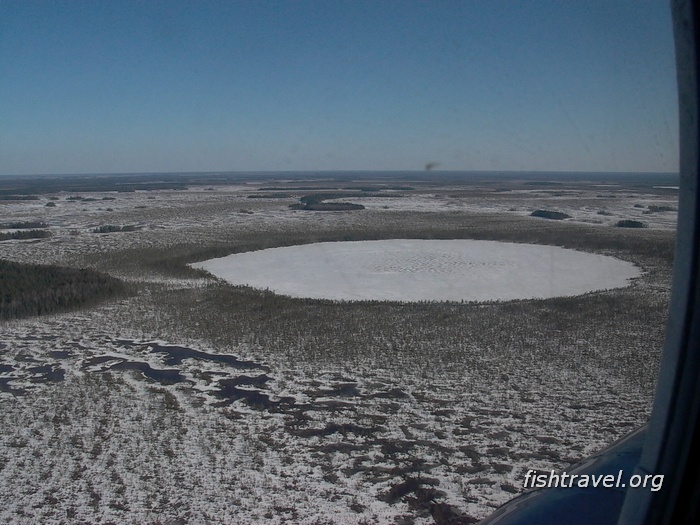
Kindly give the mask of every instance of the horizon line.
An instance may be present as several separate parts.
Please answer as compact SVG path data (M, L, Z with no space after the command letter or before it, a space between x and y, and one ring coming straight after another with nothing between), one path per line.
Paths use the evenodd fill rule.
M574 174L600 175L604 174L623 175L627 174L634 175L680 175L680 171L629 171L615 170L611 171L597 170L593 171L577 170L473 170L407 169L320 169L318 170L218 170L196 171L145 171L123 172L74 172L52 173L26 173L0 174L0 177L53 177L76 176L119 176L162 175L253 174L282 174L286 173L295 174L354 173L376 173L447 174L465 173L492 174Z

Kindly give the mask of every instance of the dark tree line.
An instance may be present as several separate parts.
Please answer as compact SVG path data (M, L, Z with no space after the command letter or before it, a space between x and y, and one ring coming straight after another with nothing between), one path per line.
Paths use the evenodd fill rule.
M639 221L626 219L625 220L621 220L616 223L617 228L618 227L629 228L643 228L647 227L645 223Z
M565 213L556 211L546 210L539 209L532 212L530 216L544 218L556 220L561 220L571 218L571 216Z
M43 265L23 264L0 260L0 320L6 320L65 311L93 304L111 297L122 295L128 292L126 284L119 280L108 275L92 270Z
M37 221L21 221L6 223L1 225L0 227L4 229L25 229L48 228L49 224L43 221Z
M360 197L366 197L361 193L335 192L330 192L328 193L316 193L302 196L299 200L302 204L309 205L314 205L323 203L323 201L327 200L343 198Z
M132 232L141 229L135 225L127 225L123 226L115 225L102 225L92 230L93 233L102 233L125 232Z
M9 233L0 233L0 241L10 240L12 239L19 240L41 238L47 238L51 236L51 233L46 230L31 229L33 230L20 230L15 232Z
M356 196L365 196L361 194L335 193L315 193L317 194L306 195L300 198L300 203L289 205L290 209L321 211L340 211L357 210L366 209L363 205L346 202L332 203L326 203L325 200Z
M292 209L318 211L338 211L361 210L366 208L363 205L351 203L344 202L340 203L329 203L307 204L293 204L289 206Z
M36 195L10 195L0 194L0 200L9 201L21 201L40 200Z

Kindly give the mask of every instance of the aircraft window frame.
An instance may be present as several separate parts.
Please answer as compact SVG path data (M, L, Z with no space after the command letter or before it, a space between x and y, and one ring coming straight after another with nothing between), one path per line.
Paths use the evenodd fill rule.
M692 1L674 0L671 4L676 46L679 99L680 153L680 179L678 223L672 292L665 344L646 444L636 473L665 474L664 490L656 492L640 491L629 491L618 521L619 525L663 523L668 524L695 523L698 516L700 480L697 466L700 462L697 444L699 435L700 387L698 376L700 369L700 282L698 278L700 226L698 218L699 202L698 187L698 174L700 170L699 89L698 81L700 52L698 29L700 25L700 7Z

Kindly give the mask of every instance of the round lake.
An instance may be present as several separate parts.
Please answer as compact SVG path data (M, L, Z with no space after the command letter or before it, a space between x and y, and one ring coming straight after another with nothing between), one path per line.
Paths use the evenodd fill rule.
M235 285L247 285L298 298L322 298L338 300L445 301L474 301L505 300L579 295L586 292L627 286L631 279L640 276L640 270L633 264L610 257L551 246L475 240L384 240L380 241L329 242L268 249L231 255L198 263L191 264Z

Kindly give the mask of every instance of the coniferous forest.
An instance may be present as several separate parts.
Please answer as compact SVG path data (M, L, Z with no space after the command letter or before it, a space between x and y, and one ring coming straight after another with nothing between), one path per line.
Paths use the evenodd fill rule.
M103 273L88 269L80 269L47 265L21 264L0 259L0 319L5 320L59 312L73 309L92 304L127 292L127 286L121 281Z

